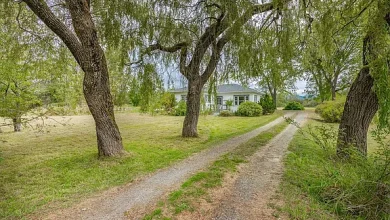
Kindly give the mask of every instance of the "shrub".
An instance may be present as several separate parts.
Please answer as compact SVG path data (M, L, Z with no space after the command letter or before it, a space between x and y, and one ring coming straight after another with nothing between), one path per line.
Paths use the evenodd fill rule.
M184 101L180 101L177 106L176 106L174 110L173 115L178 116L185 116L186 114L186 102Z
M231 100L226 100L225 104L226 104L228 110L230 110L232 105L233 105L233 100L229 99Z
M233 115L232 112L231 112L227 110L223 110L225 111L221 111L219 114L219 116L224 117L228 117Z
M274 113L275 109L275 108L272 98L267 94L266 94L262 97L261 98L259 103L262 107L263 111L263 115L270 114Z
M324 120L326 122L333 123L340 122L343 113L344 105L345 102L340 100L336 101L331 101L325 102L319 105L315 110L315 112L321 116Z
M252 102L248 101L239 105L237 113L237 115L242 116L247 116L249 117L258 116L263 113L261 112L263 111L261 106L259 104Z
M212 115L214 111L210 108L205 108L207 109L201 110L200 114L205 116L208 115Z
M177 104L176 99L174 94L169 92L165 92L162 96L160 101L162 106L164 110L167 114L171 114L172 110L173 112L176 105Z
M285 107L284 110L304 110L304 108L302 104L298 102L294 101L293 102L289 102Z

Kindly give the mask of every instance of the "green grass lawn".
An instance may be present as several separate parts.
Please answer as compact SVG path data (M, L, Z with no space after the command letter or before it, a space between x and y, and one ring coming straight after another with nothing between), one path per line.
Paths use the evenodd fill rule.
M139 177L169 165L192 154L231 137L245 133L269 122L280 116L280 112L275 114L266 116L249 118L239 117L229 117L201 116L198 129L200 134L199 138L186 139L180 137L183 117L157 116L140 115L136 113L128 114L118 114L117 119L121 132L125 148L129 153L128 157L98 160L97 155L95 129L91 116L73 116L66 126L54 124L39 134L35 131L27 130L20 133L0 133L0 218L19 218L32 213L41 213L53 208L59 208L67 206L94 193L116 186L130 182Z

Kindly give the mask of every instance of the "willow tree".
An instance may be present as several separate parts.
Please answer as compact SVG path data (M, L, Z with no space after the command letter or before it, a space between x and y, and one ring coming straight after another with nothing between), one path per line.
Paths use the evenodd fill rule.
M288 1L278 1L261 4L253 3L246 1L199 1L195 3L192 1L180 1L173 0L169 1L164 1L153 4L150 9L154 11L150 18L158 21L149 25L154 28L148 39L151 43L145 52L150 53L154 51L159 51L171 54L177 54L178 66L180 73L188 80L187 105L187 110L183 125L182 134L183 137L198 137L197 127L199 115L202 90L206 83L215 71L221 58L224 47L238 35L242 34L241 29L250 20L257 15L280 9Z
M374 116L379 108L379 128L389 128L390 104L390 41L390 2L386 0L374 0L367 3L366 1L353 1L348 7L356 6L352 9L355 21L360 15L366 22L365 35L363 42L363 58L362 62L363 66L352 85L348 94L339 128L339 134L337 148L338 155L341 157L349 157L347 149L351 146L355 146L362 154L367 155L367 135L369 126ZM354 20L346 24L350 25Z
M336 92L350 87L351 82L358 71L360 66L360 31L352 27L343 27L344 24L340 23L341 15L333 12L334 8L339 6L340 2L337 1L319 5L316 9L318 12L312 22L310 29L310 33L307 37L304 45L304 49L301 60L303 69L307 72L307 80L314 82L315 90L317 90L322 101L327 100L329 96L334 101L336 98Z
M305 29L309 31L314 20L320 20L322 15L327 14L327 19L322 20L321 37L319 41L325 49L334 42L334 38L339 33L346 30L347 32L343 39L346 40L345 36L352 35L364 36L361 43L353 47L358 52L362 51L361 69L354 80L348 93L341 122L339 128L339 132L337 144L337 152L340 157L349 157L348 148L353 146L363 154L367 154L367 135L369 126L375 114L379 108L380 128L389 127L390 103L390 91L389 86L390 82L389 65L389 46L390 2L387 0L372 0L368 1L364 0L340 0L332 1L333 8L328 9L322 0L306 2L303 9L303 15L306 19L305 25ZM302 42L306 43L306 38L311 33L307 33ZM338 18L332 23L333 18ZM360 49L356 47L362 45ZM343 65L341 62L338 66Z
M45 25L59 37L68 48L84 72L83 90L86 101L93 117L95 121L99 156L113 156L122 154L124 152L120 133L115 120L112 97L110 92L109 75L105 55L103 50L100 44L92 14L89 0L66 0L64 4L58 4L48 5L44 0L23 0L35 15L39 17ZM67 20L70 17L73 28L68 25Z
M295 12L290 8L282 12L272 13L268 15L267 20L270 20L266 26L253 26L247 27L244 31L248 33L234 44L232 49L237 55L234 63L237 63L240 70L235 77L241 81L243 79L255 81L265 90L271 95L275 109L277 105L277 96L280 92L292 89L297 78L298 72L293 64L297 62L298 53L297 34L295 33L296 25L294 21Z

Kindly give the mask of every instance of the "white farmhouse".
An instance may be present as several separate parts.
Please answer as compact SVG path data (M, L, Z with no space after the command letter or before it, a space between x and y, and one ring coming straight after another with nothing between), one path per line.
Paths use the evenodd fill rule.
M204 88L203 94L205 103L205 107L208 108L214 109L218 112L222 110L227 110L228 106L226 105L226 101L231 100L233 105L230 107L230 111L235 112L240 104L246 101L258 102L260 99L261 93L257 90L246 87L236 84L225 84L217 86L216 100L214 100L215 96L213 95L209 96L207 88ZM182 101L180 100L186 101L187 93L187 88L181 88L169 91L175 95L176 101Z

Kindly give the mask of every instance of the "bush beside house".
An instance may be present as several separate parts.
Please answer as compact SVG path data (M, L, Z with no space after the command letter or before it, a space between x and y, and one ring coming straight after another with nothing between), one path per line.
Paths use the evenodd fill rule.
M239 116L249 116L247 117L259 116L262 114L263 110L261 106L261 105L258 104L253 102L248 101L240 104L236 113Z
M219 114L219 116L224 117L234 116L233 115L233 113L227 110L223 110L225 111L221 111Z
M186 102L184 101L179 101L177 106L174 108L173 115L176 116L185 116L186 114Z
M161 103L161 105L166 113L170 115L175 110L175 106L177 105L176 99L174 94L169 92L165 92L162 96L160 101Z

